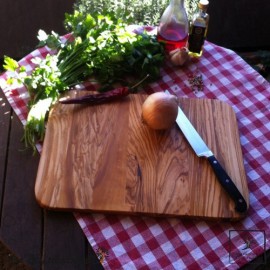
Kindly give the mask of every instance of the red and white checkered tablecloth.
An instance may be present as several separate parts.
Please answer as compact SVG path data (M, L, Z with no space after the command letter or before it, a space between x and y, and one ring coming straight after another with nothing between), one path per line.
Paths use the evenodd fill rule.
M236 269L262 254L270 248L270 105L270 84L232 51L206 41L204 53L200 60L194 62L183 68L177 68L166 65L162 71L162 79L150 85L146 91L162 91L168 89L179 96L215 99L219 99L231 105L235 111L238 122L250 197L250 207L246 218L238 222L186 220L177 218L156 218L148 217L73 213L91 245L100 259L105 269L149 269L153 270L190 269ZM1 85L8 100L24 125L27 115L27 107L28 95L25 88L19 86L12 89L3 87L8 73L4 73L0 78ZM49 51L46 47L34 51L21 60L19 64L26 65L29 72L33 69L32 58L38 56L44 58ZM188 81L195 74L202 75L204 86L204 91L193 92ZM40 151L43 146L38 146Z

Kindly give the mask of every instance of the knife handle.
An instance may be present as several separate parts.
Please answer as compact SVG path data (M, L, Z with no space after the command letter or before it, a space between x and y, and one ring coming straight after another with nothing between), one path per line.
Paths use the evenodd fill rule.
M247 204L244 198L229 176L223 168L219 162L213 154L212 156L208 157L207 158L215 174L223 188L227 191L228 195L234 200L235 204L235 210L241 213L246 212L247 210Z

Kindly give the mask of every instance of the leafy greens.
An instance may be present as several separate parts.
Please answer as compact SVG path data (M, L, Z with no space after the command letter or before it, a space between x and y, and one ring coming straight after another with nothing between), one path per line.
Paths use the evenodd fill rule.
M16 61L9 57L5 56L4 61L6 70L17 71L16 77L9 78L9 82L16 80L23 83L28 90L30 98L29 105L29 116L26 121L24 138L26 146L30 146L35 150L36 143L43 140L45 132L46 114L58 99L62 93L83 82L91 77L95 79L99 86L99 91L104 91L111 90L116 83L127 86L133 85L147 76L147 82L157 79L160 74L160 67L164 60L164 52L163 45L158 42L155 36L146 33L136 34L128 30L128 25L116 18L111 14L104 15L100 14L83 14L76 11L72 14L65 14L65 19L64 23L66 30L70 33L66 42L62 42L61 38L57 33L53 32L49 35L41 30L38 32L39 46L47 45L55 54L48 54L45 59L36 58L32 60L36 66L30 75L26 74L25 67L19 65ZM44 106L46 103L45 110L38 110L38 106ZM35 116L34 111L43 111Z

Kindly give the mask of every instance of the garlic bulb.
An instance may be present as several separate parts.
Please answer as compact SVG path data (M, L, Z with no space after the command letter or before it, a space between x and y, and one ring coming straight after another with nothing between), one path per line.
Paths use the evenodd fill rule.
M169 58L172 64L176 66L183 66L190 58L188 49L185 47L181 48L178 48L174 50L169 53Z
M171 128L175 121L177 116L178 110L178 101L176 96L162 92L158 92L148 96L144 102L142 106L142 119L144 123L153 129L160 130Z

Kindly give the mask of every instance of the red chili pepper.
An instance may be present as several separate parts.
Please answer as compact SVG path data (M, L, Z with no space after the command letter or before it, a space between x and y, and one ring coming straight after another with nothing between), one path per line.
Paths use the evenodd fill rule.
M86 104L93 105L100 104L112 101L118 100L130 94L130 88L128 87L120 87L107 92L95 94L92 94L74 98L70 98L66 99L64 98L59 100L60 103L65 104Z
M86 104L93 105L100 104L112 101L118 100L130 94L132 91L134 89L143 82L151 75L147 74L143 79L131 87L120 87L107 92L95 94L92 94L84 96L73 98L67 98L69 99L63 98L58 101L63 104Z

